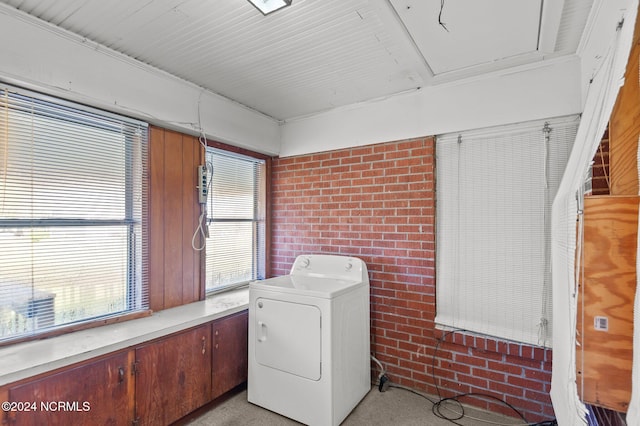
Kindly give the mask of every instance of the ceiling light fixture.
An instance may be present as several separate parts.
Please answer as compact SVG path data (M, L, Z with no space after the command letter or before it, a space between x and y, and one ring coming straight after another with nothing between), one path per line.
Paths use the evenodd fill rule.
M249 2L255 6L265 16L271 13L291 5L292 0L249 0Z

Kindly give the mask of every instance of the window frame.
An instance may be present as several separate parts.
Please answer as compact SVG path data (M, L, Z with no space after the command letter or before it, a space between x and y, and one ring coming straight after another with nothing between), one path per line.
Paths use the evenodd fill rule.
M10 218L0 219L0 228L20 228L29 229L65 227L78 228L110 226L126 227L126 292L125 309L118 311L80 319L45 328L41 331L35 330L0 340L0 347L22 342L58 336L76 331L151 315L149 304L148 255L148 214L149 202L148 169L149 125L144 121L92 107L68 100L0 82L0 89L16 100L21 98L41 107L41 111L37 111L34 115L64 122L110 131L118 131L118 126L124 126L130 130L123 132L125 157L122 164L125 173L123 186L124 214L121 219L77 218L68 217L31 219L27 218ZM70 114L85 113L88 117L94 116L105 123L93 123L90 118L84 120L80 118L64 120L64 110L68 110ZM137 192L141 198L139 206L139 218L135 213L135 199ZM142 134L136 135L132 129L142 129ZM114 120L113 128L106 122ZM139 159L136 158L136 150L140 151ZM6 108L12 109L10 100ZM138 143L133 139L140 137ZM53 112L46 112L50 107ZM140 172L133 172L137 168Z
M436 196L437 200L436 211L436 327L443 330L458 330L499 339L537 346L550 347L552 342L551 275L550 267L551 205L561 179L574 139L579 120L578 116L567 116L440 135L436 142ZM509 149L516 151L524 144L538 156L527 157L528 166L519 167L508 161L508 150L499 161L494 148L510 145ZM524 191L504 194L505 184L499 182L508 182L513 186L536 185L533 193ZM507 217L504 221L496 220L503 212L499 206L504 205L521 213ZM491 218L469 235L464 232L470 226L478 227L478 220L484 216ZM515 289L519 286L527 289L536 300L528 299ZM499 163L509 163L500 177L496 177ZM504 245L481 246L486 242L492 244L494 238L500 238ZM511 232L515 228L526 229L520 225L524 219L530 231ZM528 275L522 280L523 272L535 268L538 275ZM482 156L472 157L473 150L482 152ZM529 278L536 283L535 287L527 286ZM492 300L476 309L481 300ZM465 167L465 162L474 161L471 168ZM542 233L536 232L531 225L539 226ZM490 233L492 239L479 238ZM490 183L497 185L489 188L482 186ZM472 191L474 186L481 187L480 191ZM537 198L529 198L528 194L537 194ZM530 238L520 239L527 232ZM463 193L473 193L468 199ZM469 210L468 206L476 206L476 210ZM533 329L535 316L537 333ZM510 257L501 257L506 251ZM510 287L504 287L506 278ZM496 306L501 300L504 307ZM524 308L518 312L517 304ZM539 312L531 308L539 306ZM466 204L467 210L461 210Z
M271 278L271 269L270 252L269 248L271 245L271 197L272 157L266 154L216 141L208 140L207 138L204 153L205 162L207 155L207 149L212 148L221 151L225 151L232 155L242 156L252 158L264 162L264 179L265 183L264 192L264 245L263 249L264 253L264 278ZM203 265L203 291L205 298L208 297L247 286L252 280L240 282L218 288L207 289L207 271L206 258L207 248L205 242L205 248L202 252ZM211 220L208 216L206 219L208 227ZM254 206L254 218L256 214L255 208L257 202ZM220 220L219 223L226 221Z

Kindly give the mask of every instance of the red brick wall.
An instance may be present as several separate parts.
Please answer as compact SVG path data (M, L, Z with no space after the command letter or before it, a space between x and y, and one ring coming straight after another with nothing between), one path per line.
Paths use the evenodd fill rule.
M608 129L607 129L595 154L593 159L592 178L592 195L610 195L609 180L609 140Z
M274 276L288 274L296 255L313 253L340 254L361 257L367 264L371 277L372 351L385 366L392 382L436 395L433 375L444 397L463 392L487 393L509 402L523 412L529 421L539 421L554 416L549 397L551 363L550 352L511 343L456 333L447 335L445 342L439 345L433 371L434 351L444 333L434 329L435 307L435 211L434 138L422 138L278 159L273 162L272 201L272 272ZM515 415L493 402L475 401L477 405Z

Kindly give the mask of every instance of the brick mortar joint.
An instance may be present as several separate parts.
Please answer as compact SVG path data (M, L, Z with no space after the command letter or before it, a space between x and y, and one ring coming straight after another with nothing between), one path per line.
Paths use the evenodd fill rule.
M466 330L450 330L434 329L434 337L440 341L441 346L446 344L460 346L476 350L483 353L491 353L533 361L550 362L552 357L552 349L533 345L525 343L506 340L476 333ZM456 335L461 336L461 338L455 338ZM446 337L443 341L444 335Z

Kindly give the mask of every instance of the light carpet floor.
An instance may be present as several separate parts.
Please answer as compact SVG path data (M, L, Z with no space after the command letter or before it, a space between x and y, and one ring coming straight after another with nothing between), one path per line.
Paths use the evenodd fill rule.
M436 417L432 412L432 404L424 398L401 388L390 388L385 392L380 392L374 387L344 421L341 426L372 426L379 425L402 426L450 426L454 423ZM275 413L252 404L247 401L246 389L240 391L226 400L185 423L191 426L290 426L301 425L299 423ZM466 417L455 421L459 424L467 426L496 425L523 425L523 420L516 418L508 417L464 406ZM450 408L459 410L458 406ZM454 416L453 412L449 413Z

